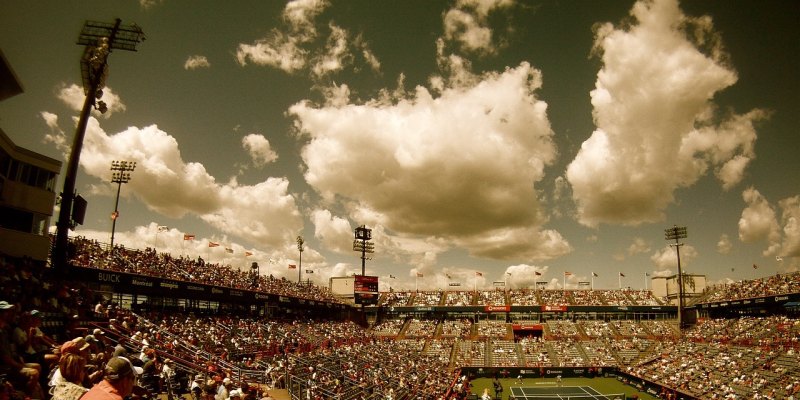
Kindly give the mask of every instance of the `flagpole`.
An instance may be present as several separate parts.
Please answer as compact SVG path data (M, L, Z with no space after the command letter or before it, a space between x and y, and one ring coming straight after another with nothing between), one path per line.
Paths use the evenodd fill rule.
M645 271L644 279L645 287L645 291L647 291L648 290L647 277L648 276L646 272Z
M537 290L538 290L538 277L537 272L534 272L534 289Z
M622 289L621 278L622 277L621 273L618 273L618 277L619 287L620 291Z
M562 288L564 290L566 290L566 272L565 272L563 277L563 281Z
M593 285L594 279L594 272L592 272L591 275L591 290L594 290L594 283Z

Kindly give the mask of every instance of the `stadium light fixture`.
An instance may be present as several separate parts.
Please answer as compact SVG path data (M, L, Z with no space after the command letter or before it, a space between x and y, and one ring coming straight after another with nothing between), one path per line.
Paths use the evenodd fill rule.
M675 225L671 228L665 229L665 240L675 240L674 244L669 245L676 248L677 256L678 280L677 278L678 290L678 318L679 326L682 331L685 327L684 316L684 297L683 276L680 259L680 247L684 245L679 240L687 238L687 228Z
M367 228L364 224L355 229L355 238L353 244L353 251L361 252L362 276L365 275L365 262L368 258L366 256L367 253L374 253L374 244L370 242L371 240L371 229Z
M114 49L130 51L136 51L137 44L145 39L142 29L135 24L125 26L121 26L121 19L116 19L114 23L87 21L80 34L77 44L85 46L84 53L81 59L81 69L85 96L85 100L78 120L65 175L58 220L56 224L57 231L51 260L51 264L58 273L63 273L67 265L68 255L68 232L71 226L73 202L75 195L75 187L80 155L90 112L95 106L101 111L106 108L103 104L96 103L102 92L108 72L108 57Z
M298 279L298 284L302 283L301 282L302 262L302 253L304 250L304 240L301 236L297 236L296 240L297 246L297 248L299 252L299 258Z
M112 183L118 183L118 189L116 194L115 207L113 213L111 214L112 224L112 228L110 244L110 254L113 255L114 247L115 230L116 222L119 216L118 208L121 185L130 181L131 177L131 172L136 168L136 162L122 161L112 161L111 167L112 175Z

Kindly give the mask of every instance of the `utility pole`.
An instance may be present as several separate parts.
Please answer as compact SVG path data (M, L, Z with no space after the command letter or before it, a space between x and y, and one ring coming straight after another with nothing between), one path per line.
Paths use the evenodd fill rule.
M684 315L684 295L683 276L680 259L680 247L685 245L678 240L687 238L687 231L686 227L679 227L676 225L672 228L665 229L665 240L675 240L675 244L670 244L670 246L675 247L677 252L677 257L678 279L677 277L679 303L678 306L678 321L681 332L685 328Z
M116 19L113 24L90 21L86 22L79 36L77 44L85 46L84 54L81 60L81 68L83 85L86 98L79 118L68 162L61 198L59 217L56 224L57 232L51 259L51 263L55 271L62 274L66 269L68 258L68 232L73 226L72 213L76 179L81 151L90 112L94 107L103 114L107 109L106 103L98 101L102 96L108 71L107 60L112 50L117 49L129 51L136 51L136 45L144 39L144 33L137 25L121 26L121 19Z

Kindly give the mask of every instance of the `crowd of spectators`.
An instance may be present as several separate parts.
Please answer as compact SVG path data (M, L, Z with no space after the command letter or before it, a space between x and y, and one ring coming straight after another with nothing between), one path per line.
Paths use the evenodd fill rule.
M769 296L773 296L794 293L800 293L800 272L793 272L786 274L779 274L757 279L741 281L709 286L705 289L705 294L697 301L702 303L737 300Z
M577 320L548 320L541 337L525 337L512 342L510 323L501 320L441 319L384 319L368 330L351 322L298 318L285 319L226 315L198 315L147 311L135 315L79 283L50 278L44 266L22 259L0 258L0 376L5 380L0 386L15 399L79 398L86 392L110 385L127 385L129 377L138 376L139 386L130 390L148 393L192 393L195 397L219 400L268 398L268 391L289 384L306 399L346 397L443 400L446 393L463 392L466 383L456 375L460 366L620 366L633 375L705 398L787 398L800 395L800 320L784 315L701 320L680 338L675 321L655 320ZM76 255L82 266L245 289L253 277L232 268L184 258L120 249L114 259L95 252L94 243L86 241ZM627 291L537 291L533 293L494 290L481 292L451 292L395 293L381 303L416 304L496 304L531 301L537 304L573 304L577 301L617 305L629 301L639 305L654 300L651 294ZM254 287L267 292L326 300L325 290L314 291L262 277ZM788 285L786 275L769 282Z
M72 240L75 250L71 262L80 267L105 269L114 271L169 279L244 290L251 290L306 299L339 303L340 302L327 288L295 282L282 278L276 278L272 275L255 277L252 271L243 271L228 265L207 262L200 257L196 259L182 256L176 257L167 253L157 253L152 247L144 250L129 249L117 246L111 254L99 242L79 237Z

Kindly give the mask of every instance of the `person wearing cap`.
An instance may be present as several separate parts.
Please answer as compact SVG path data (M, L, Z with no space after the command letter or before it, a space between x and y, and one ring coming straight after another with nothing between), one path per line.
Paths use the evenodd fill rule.
M25 363L20 356L14 349L12 345L10 326L14 319L14 312L15 306L5 301L0 301L0 374L7 374L13 379L17 379L25 383L25 393L33 398L42 398L37 396L43 396L42 389L38 382L41 370L41 365L36 363Z
M134 388L137 376L142 373L142 369L133 365L130 360L124 357L112 357L107 363L104 372L104 376L103 380L93 386L80 400L121 400L133 393Z
M204 378L202 374L197 374L194 379L191 383L190 388L191 395L194 400L199 400L202 396L202 392L203 388Z
M230 395L230 389L232 385L232 381L229 377L225 377L222 381L221 385L217 388L217 392L215 398L217 400L226 400Z

